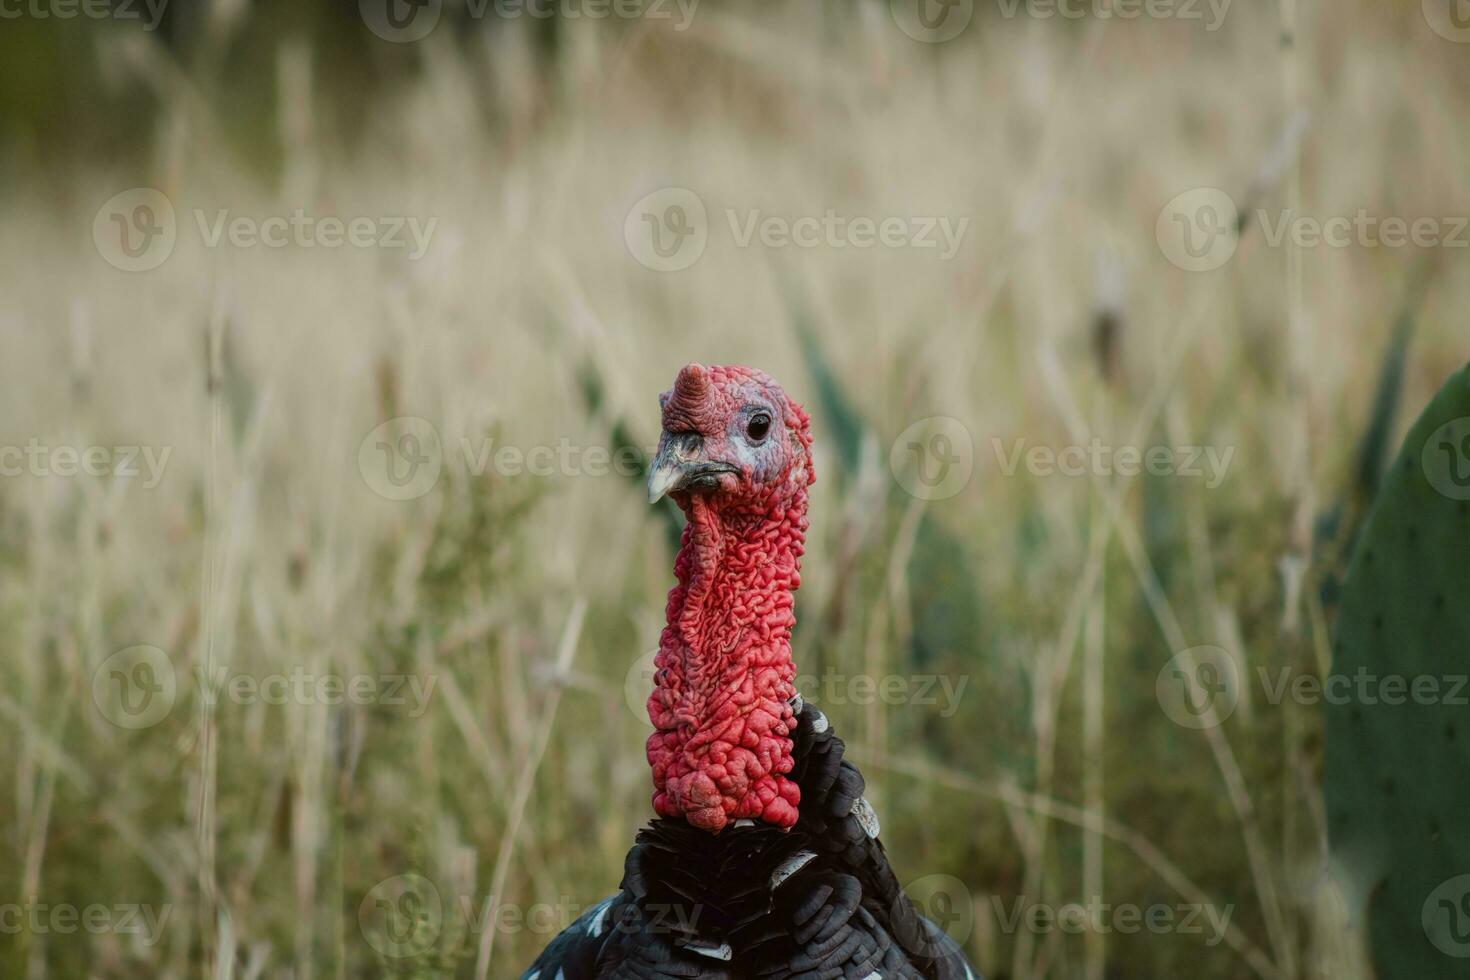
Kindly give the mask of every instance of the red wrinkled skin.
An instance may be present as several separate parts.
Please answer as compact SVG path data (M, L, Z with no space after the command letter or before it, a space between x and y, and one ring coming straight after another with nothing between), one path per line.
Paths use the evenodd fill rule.
M784 828L796 824L801 793L785 775L792 769L794 668L789 643L807 525L807 487L812 481L808 417L765 374L742 367L685 368L663 403L665 428L670 431L700 431L712 453L729 459L728 423L752 390L762 391L782 415L780 468L770 472L743 472L719 492L678 492L674 496L688 519L675 565L677 584L669 593L653 691L647 706L655 730L646 743L654 784L653 804L657 813L716 833L732 820L752 817Z

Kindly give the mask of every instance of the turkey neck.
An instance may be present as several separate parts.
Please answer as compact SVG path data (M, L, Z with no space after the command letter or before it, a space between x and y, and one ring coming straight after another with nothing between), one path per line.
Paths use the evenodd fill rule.
M722 507L695 493L683 505L688 521L674 568L678 582L669 595L649 713L656 730L648 741L648 758L653 771L655 810L665 817L682 817L704 830L720 831L730 819L757 818L786 828L796 823L799 789L784 777L791 770L794 676L790 647L794 601L806 526L806 493L803 487L782 504L759 510Z
M699 495L692 496L687 510L688 522L674 570L680 586L670 595L667 613L667 631L682 649L686 691L707 698L722 681L733 681L758 666L791 666L790 633L794 625L794 591L799 585L799 561L804 549L806 493L802 492L792 506L761 512L723 512Z

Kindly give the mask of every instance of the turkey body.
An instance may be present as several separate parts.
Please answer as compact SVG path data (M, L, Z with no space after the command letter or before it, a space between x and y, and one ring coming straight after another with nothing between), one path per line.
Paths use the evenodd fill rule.
M877 818L862 796L865 783L857 769L843 759L843 745L819 710L797 700L793 777L801 789L800 819L790 830L745 820L714 835L679 820L657 819L641 831L628 854L620 892L591 909L551 942L521 980L743 980L750 977L814 980L981 980L953 941L919 913L903 892L878 838Z

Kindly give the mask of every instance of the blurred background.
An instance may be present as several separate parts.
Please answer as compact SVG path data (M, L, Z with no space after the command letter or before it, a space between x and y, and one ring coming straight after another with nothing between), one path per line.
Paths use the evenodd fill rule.
M911 892L992 978L1366 977L1351 901L1325 854L1320 704L1282 694L1277 681L1325 674L1341 569L1387 458L1433 391L1465 360L1470 151L1470 25L1450 0L1118 0L367 1L0 1L0 597L0 761L0 977L513 977L574 917L617 887L634 831L651 816L644 707L679 515L646 505L640 467L658 435L657 396L687 361L757 365L812 411L818 473L794 646L804 693L828 714L864 771L892 859Z

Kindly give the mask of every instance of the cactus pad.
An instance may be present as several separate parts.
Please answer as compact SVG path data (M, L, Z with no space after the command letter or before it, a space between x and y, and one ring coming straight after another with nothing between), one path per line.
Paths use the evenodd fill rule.
M1327 684L1325 792L1333 862L1355 905L1380 980L1470 977L1470 686L1463 679L1470 674L1470 368L1455 374L1414 425L1387 476L1348 570L1334 643L1333 668Z

